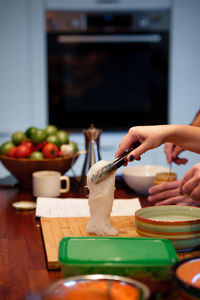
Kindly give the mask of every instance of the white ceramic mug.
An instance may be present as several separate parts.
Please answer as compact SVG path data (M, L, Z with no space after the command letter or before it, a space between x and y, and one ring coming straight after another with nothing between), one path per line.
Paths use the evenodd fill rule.
M46 170L42 171L38 171L34 172L32 176L33 182L33 195L36 197L56 197L60 195L62 193L68 192L70 188L70 180L68 176L61 176L61 173L57 171L53 171ZM66 184L66 187L64 188L61 187L61 184L64 180Z

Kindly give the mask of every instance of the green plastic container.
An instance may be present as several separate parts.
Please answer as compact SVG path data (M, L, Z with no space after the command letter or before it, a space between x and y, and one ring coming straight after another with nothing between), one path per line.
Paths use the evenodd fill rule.
M142 237L136 238L102 237L66 237L61 240L59 247L59 262L61 265L64 278L65 277L76 275L95 274L109 274L123 276L141 281L149 286L152 292L163 291L168 290L166 283L170 281L170 269L173 264L178 261L176 252L171 242L171 241L165 239L143 238Z

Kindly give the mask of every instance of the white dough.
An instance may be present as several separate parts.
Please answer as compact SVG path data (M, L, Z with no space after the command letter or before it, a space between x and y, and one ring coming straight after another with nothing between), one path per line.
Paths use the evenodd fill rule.
M102 160L96 163L92 166L88 172L87 177L87 186L89 190L89 198L88 202L90 211L90 219L87 225L86 230L87 233L94 233L97 235L115 235L119 232L111 225L110 220L111 213L113 204L115 187L115 173L108 176L102 181L97 184L91 182L92 176L96 174L99 170L109 163L108 161Z

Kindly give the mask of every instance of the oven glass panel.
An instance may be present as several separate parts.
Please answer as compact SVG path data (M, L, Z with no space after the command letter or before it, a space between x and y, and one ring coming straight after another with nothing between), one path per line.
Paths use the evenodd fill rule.
M112 41L100 42L96 41L82 42L77 41L71 42L60 42L61 33L51 33L47 34L48 62L48 84L49 106L49 122L59 127L75 129L89 128L92 122L97 127L106 130L123 130L135 125L158 124L167 123L168 91L168 33L159 33L161 38L159 42ZM68 38L76 36L75 34L62 34ZM86 39L91 34L85 35Z

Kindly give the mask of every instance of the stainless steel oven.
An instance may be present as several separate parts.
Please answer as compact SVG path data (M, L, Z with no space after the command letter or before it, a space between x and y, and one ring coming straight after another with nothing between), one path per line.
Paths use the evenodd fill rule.
M168 123L168 78L169 36L169 20L170 14L169 10L149 10L137 11L111 12L86 12L48 11L46 15L48 64L48 88L49 122L61 127L75 130L89 127L91 123L105 130L123 130L135 125L155 124Z

